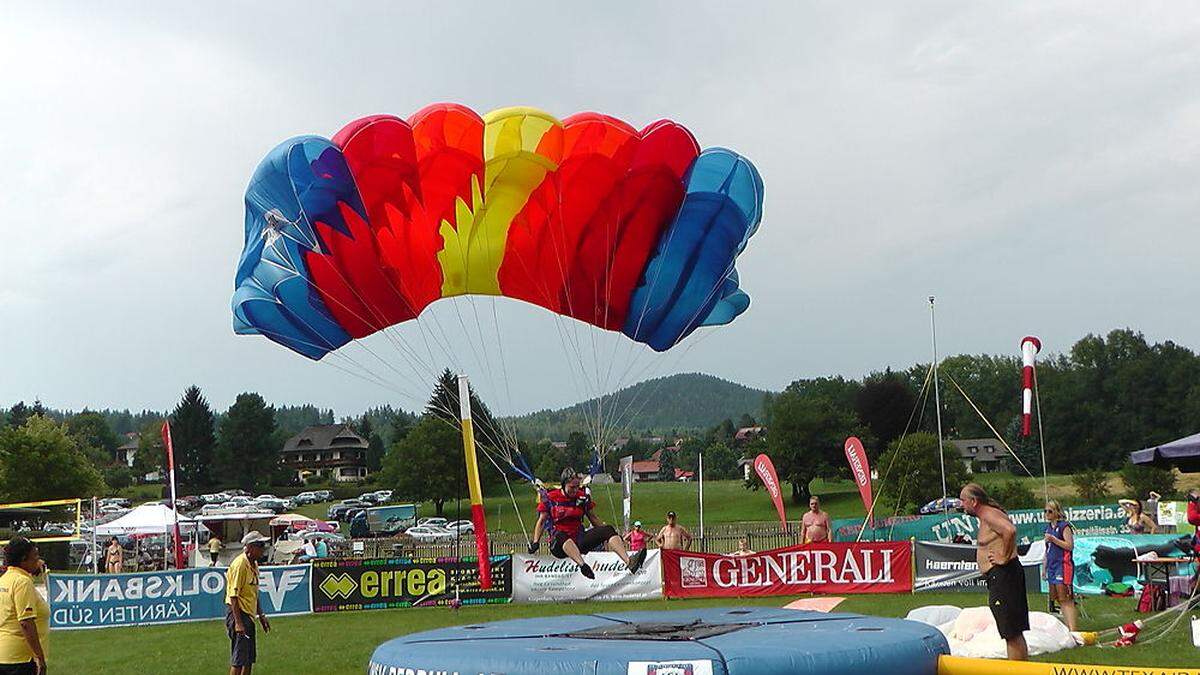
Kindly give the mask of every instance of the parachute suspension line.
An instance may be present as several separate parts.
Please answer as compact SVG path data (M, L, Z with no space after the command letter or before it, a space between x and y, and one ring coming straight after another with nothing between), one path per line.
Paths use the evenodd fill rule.
M947 375L947 378L970 405L976 413L1013 457L1028 476L1035 477L1034 475L1012 449L965 391L952 376Z
M1036 407L1040 451L1043 474L1043 489L1045 502L1049 502L1048 479L1048 469L1046 461L1045 445L1044 441L1042 413L1040 407L1040 399L1038 385L1037 369L1036 366L1032 368L1034 395Z
M888 465L879 483L880 489L876 491L871 505L867 514L873 513L878 502L882 495L882 488L889 476L897 458L902 450L904 442L920 407L923 415L924 407L924 402L927 398L927 392L933 370L931 365L928 370L905 427L900 438L896 451L889 460ZM864 528L866 522L864 518ZM898 513L898 504L896 509Z
M896 518L899 514L903 499L904 493L915 475L915 472L908 471L902 474L902 480L899 488L890 523L888 536L890 540L894 535L894 530L896 522ZM929 389L927 388L920 403L920 411L918 419L923 419L926 412L926 408L929 401Z
M485 449L484 455L502 476L515 512L525 541L529 541L529 533L523 518L522 511L516 499L506 472L497 463L491 453Z

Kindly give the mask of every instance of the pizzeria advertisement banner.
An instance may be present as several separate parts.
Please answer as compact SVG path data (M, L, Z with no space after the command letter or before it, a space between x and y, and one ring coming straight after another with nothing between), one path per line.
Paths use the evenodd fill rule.
M664 549L661 553L664 595L671 598L764 596L789 595L812 592L829 593L881 593L910 592L913 586L911 542L825 543L780 548L742 557Z

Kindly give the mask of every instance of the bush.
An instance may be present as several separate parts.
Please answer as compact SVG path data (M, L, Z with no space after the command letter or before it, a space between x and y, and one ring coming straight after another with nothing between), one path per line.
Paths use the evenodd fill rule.
M1013 479L991 489L990 495L1005 508L1011 510L1036 508L1040 506L1038 498L1025 482Z
M114 465L105 468L102 473L103 480L112 493L129 487L133 485L134 477L132 472L127 466L121 465Z
M1108 474L1104 469L1096 467L1083 470L1073 475L1070 479L1080 498L1089 504L1102 503L1110 501L1111 493L1108 484Z
M1148 497L1149 492L1153 491L1158 493L1164 498L1176 496L1176 476L1173 470L1154 467L1137 465L1130 463L1124 466L1121 471L1121 477L1127 489L1129 497L1144 500Z

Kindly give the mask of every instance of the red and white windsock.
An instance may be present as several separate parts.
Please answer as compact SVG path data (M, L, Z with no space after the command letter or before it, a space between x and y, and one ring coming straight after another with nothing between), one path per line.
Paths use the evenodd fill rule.
M1035 359L1041 348L1040 340L1033 336L1026 336L1021 341L1021 348L1023 364L1022 376L1023 384L1023 404L1022 427L1021 436L1028 437L1031 433L1031 420L1033 401L1034 373Z

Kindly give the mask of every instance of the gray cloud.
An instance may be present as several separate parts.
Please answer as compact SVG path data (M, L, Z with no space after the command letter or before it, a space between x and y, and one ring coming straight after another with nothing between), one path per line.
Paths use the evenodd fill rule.
M704 145L730 146L755 160L768 186L764 223L738 266L755 304L745 316L656 361L604 335L593 348L591 333L505 300L445 303L423 330L395 329L399 349L445 338L457 356L427 356L414 370L386 337L370 338L342 367L370 370L410 397L424 396L426 366L466 368L503 410L554 406L640 375L698 369L761 387L779 387L795 377L839 372L852 375L929 358L925 295L937 293L943 352L1015 352L1020 335L1038 332L1050 350L1062 350L1082 334L1126 325L1200 349L1195 253L1200 245L1200 49L1200 12L1183 4L1037 4L887 3L867 5L605 3L604 7L556 7L542 3L326 5L103 7L40 3L7 9L0 33L6 104L0 107L0 148L8 167L0 194L0 353L5 354L0 401L41 397L53 406L168 407L187 383L197 382L220 407L246 389L278 402L313 401L348 413L385 401L414 403L327 364L313 364L261 339L232 336L228 303L242 229L241 195L254 165L277 141L301 133L331 134L356 116L378 112L406 115L430 102L453 99L482 111L515 103L540 106L559 116L594 108L640 125L667 115L688 125ZM504 362L455 328L481 314L487 342L494 309L506 347Z

